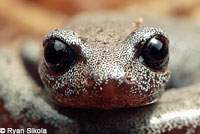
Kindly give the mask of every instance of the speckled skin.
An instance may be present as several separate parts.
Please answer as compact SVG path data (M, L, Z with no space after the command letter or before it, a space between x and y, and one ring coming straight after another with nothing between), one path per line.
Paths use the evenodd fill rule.
M159 70L151 69L145 64L140 52L143 45L148 39L157 34L164 35L167 39L167 35L160 29L151 27L137 28L134 24L135 19L130 17L114 14L105 16L101 14L95 15L87 15L76 17L70 21L67 27L50 32L45 38L44 42L49 39L54 38L60 39L71 47L78 56L77 60L65 71L60 73L56 73L50 69L45 65L45 61L44 59L40 65L39 70L41 78L45 86L51 97L55 102L64 106L95 108L110 108L131 107L135 107L152 103L159 99L163 91L163 89L169 78L170 74L169 70L167 66Z
M171 46L170 61L170 65L172 72L170 82L168 87L177 87L166 91L160 100L156 103L151 105L135 108L104 110L81 109L77 109L62 107L55 105L47 99L46 93L42 91L42 88L37 86L29 75L24 67L19 54L6 47L0 49L0 70L2 70L0 78L0 127L27 128L27 127L46 128L48 133L73 134L99 134L103 133L110 134L145 134L143 133L156 134L166 133L169 134L177 134L184 133L189 134L193 133L200 134L200 98L199 77L200 72L199 67L200 63L199 58L200 49L199 44L200 26L192 25L187 25L191 22L173 20L169 18L152 18L144 17L146 24L150 26L157 26L162 27L166 30L170 37ZM132 14L126 14L122 15L131 18ZM168 23L164 23L166 19Z

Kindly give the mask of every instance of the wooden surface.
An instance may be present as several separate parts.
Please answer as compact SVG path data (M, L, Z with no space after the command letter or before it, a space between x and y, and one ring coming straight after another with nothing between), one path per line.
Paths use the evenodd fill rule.
M171 0L135 0L99 0L55 0L57 1L49 0L0 0L0 44L12 45L16 44L20 44L21 41L27 37L36 39L42 41L45 34L54 29L61 27L66 24L70 17L81 12L86 11L95 11L108 9L111 10L127 10L131 12L139 14L141 13L146 14L150 16L167 16L178 17L188 19L197 23L200 22L200 0L175 0L177 1Z

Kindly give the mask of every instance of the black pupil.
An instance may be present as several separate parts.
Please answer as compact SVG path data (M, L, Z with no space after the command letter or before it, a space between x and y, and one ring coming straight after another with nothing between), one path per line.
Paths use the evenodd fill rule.
M66 44L64 42L57 39L50 39L46 41L44 45L44 56L48 67L49 67L54 71L58 72L63 71L69 67L73 61L75 57L75 55L71 48Z
M150 57L151 55L154 59L159 60L163 59L165 57L168 52L168 50L166 50L166 47L167 45L164 39L162 38L164 37L161 37L157 36L153 38L148 42L147 46L151 48L148 49L150 49L149 51Z
M142 57L144 58L144 62L151 68L156 69L160 69L166 65L167 65L169 59L168 52L169 54L168 47L169 42L167 38L161 35L156 35L154 36L148 40L146 42L143 46L142 49Z

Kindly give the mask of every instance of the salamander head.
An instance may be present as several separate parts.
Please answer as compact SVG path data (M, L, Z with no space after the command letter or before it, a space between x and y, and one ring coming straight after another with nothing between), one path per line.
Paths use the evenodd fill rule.
M97 20L86 18L88 19L76 19L66 28L52 31L45 37L43 45L44 47L44 57L39 67L40 76L52 100L64 106L95 108L110 108L131 107L135 107L152 103L159 99L168 80L170 75L170 72L168 68L169 54L168 47L169 43L167 35L159 28L150 27L134 28L129 21L109 19L111 18Z

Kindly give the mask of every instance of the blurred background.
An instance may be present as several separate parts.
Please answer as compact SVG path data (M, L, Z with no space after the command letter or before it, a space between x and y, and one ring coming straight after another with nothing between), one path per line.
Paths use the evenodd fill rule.
M101 10L126 10L135 13L140 14L140 13L149 15L150 16L169 16L177 18L178 17L191 20L195 23L200 23L200 0L139 0L0 0L0 44L13 45L19 44L24 39L28 37L42 41L45 34L54 29L61 27L66 24L71 17L81 12L87 11L91 12Z

